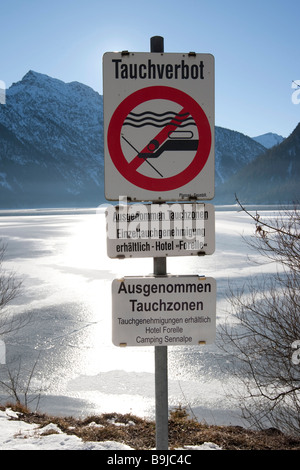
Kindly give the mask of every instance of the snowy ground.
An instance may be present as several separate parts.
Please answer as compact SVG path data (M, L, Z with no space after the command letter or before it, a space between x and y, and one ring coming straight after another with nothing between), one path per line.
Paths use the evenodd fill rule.
M41 428L35 424L30 424L20 421L11 420L18 415L8 407L5 411L0 411L0 450L97 450L112 451L135 450L128 446L120 443L111 441L97 442L85 442L76 436L63 433L54 423ZM183 449L187 450L221 450L221 448L215 444L211 443L205 443L200 446L188 446ZM49 432L52 434L43 435Z

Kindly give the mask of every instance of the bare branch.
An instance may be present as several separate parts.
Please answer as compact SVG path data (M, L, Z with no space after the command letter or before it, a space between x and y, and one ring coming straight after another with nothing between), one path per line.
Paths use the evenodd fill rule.
M232 359L231 366L242 383L245 391L240 398L241 407L243 415L253 425L263 427L266 422L291 433L300 434L300 366L292 363L292 345L295 340L300 340L300 214L296 205L292 210L281 211L271 220L262 220L261 215L249 212L240 204L241 209L255 221L256 228L248 244L265 257L277 264L276 273L271 277L258 276L247 281L243 288L230 288L229 300L231 309L229 318L235 320L224 324L221 335L222 341L221 346Z

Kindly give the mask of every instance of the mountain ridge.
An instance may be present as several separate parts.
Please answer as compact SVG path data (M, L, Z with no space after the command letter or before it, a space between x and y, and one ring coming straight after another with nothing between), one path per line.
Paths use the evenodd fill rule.
M285 138L282 136L275 133L270 132L257 136L251 138L265 147L268 149L273 147L278 144L282 143Z
M0 187L0 206L21 207L38 204L43 206L64 205L79 205L96 203L98 195L103 199L103 190L101 182L103 178L103 163L102 146L103 130L102 97L88 86L73 82L68 84L31 70L23 78L20 82L15 83L7 90L5 106L0 106L0 172L6 183ZM9 184L12 189L8 191Z
M104 195L103 118L103 97L88 86L75 81L68 83L30 69L19 82L13 83L6 93L6 104L0 106L0 208L59 207L70 207L97 206L106 201ZM222 187L222 194L227 196L225 202L231 199L225 189L226 183L236 174L266 152L266 148L260 143L250 137L236 131L215 126L215 175L216 197Z
M262 202L268 204L282 204L299 203L300 199L299 181L300 177L300 122L291 134L279 144L267 150L245 166L239 171L233 175L223 184L219 187L215 201L219 203L224 200L230 204L235 202L235 193L241 202L252 204L257 204Z

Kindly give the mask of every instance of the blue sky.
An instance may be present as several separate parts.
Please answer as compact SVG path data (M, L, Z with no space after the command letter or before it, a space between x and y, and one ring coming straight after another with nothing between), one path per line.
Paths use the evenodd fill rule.
M212 53L215 58L215 97L216 125L238 131L253 137L271 131L287 137L300 121L300 104L292 103L292 80L300 80L299 53L299 9L296 1L284 0L254 0L250 2L231 0L183 0L102 0L0 0L0 80L4 81L7 88L14 82L19 81L30 69L68 82L78 81L87 85L102 94L102 56L104 52L126 50L134 52L150 52L150 37L158 35L164 37L165 52L183 52Z

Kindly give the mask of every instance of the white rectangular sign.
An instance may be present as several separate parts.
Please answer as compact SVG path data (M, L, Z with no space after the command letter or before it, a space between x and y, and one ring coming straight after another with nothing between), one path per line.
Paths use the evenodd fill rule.
M216 325L216 279L196 276L169 276L126 277L122 279L115 279L112 284L112 336L113 344L117 346L186 346L213 343L215 339Z
M213 204L201 203L179 203L165 204L137 204L113 206L109 206L106 211L107 247L107 253L110 258L129 258L204 255L212 254L215 249L215 212Z
M118 200L119 195L125 195L133 201L152 201L157 202L172 201L207 200L213 199L214 193L214 58L211 54L181 53L123 53L106 52L103 57L104 144L105 168L105 195L107 200Z

